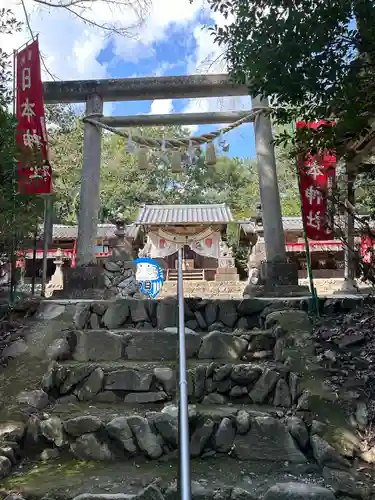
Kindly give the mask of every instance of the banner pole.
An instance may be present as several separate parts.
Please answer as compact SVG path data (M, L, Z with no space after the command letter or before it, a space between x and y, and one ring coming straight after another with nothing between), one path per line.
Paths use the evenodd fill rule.
M300 180L300 174L299 169L298 160L297 158L296 165L296 170L300 201L300 208L303 230L304 241L306 260L307 267L307 271L309 282L311 295L314 309L318 317L319 315L319 300L314 283L313 273L312 270L309 243L307 236L306 226L305 226L302 202L302 194ZM294 137L294 126L292 123L292 134Z
M45 294L47 279L48 250L50 237L50 230L52 213L51 206L51 196L46 195L48 196L44 196L44 219L43 242L43 252L42 275L42 279L41 296L45 298Z
M16 176L17 172L16 167L16 162L14 162L12 169L12 193L13 197L12 210L12 233L11 244L10 267L10 304L14 304L15 295L16 273L16 258L15 254L16 250L16 226L15 222L16 198ZM17 52L15 49L13 52L13 116L16 120L16 70ZM16 146L16 134L14 136L14 146Z

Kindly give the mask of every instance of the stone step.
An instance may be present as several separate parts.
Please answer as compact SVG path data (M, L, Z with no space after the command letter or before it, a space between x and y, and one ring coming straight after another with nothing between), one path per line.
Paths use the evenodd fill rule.
M36 460L17 469L2 485L2 490L23 491L25 498L62 498L66 500L72 500L79 495L86 494L107 495L92 498L98 500L123 500L127 498L112 495L138 494L145 486L153 483L158 485L162 492L171 492L178 476L178 460L160 461L149 461L139 457L120 464L116 462L93 462L74 460L49 459L48 461ZM301 464L290 464L270 462L235 462L233 458L221 456L212 461L205 459L197 459L191 462L191 475L193 483L192 494L193 500L212 500L217 499L250 500L263 498L266 492L277 483L296 482L301 485L305 484L316 490L317 485L324 486L324 480L318 468L313 463ZM333 496L319 497L319 500L334 500ZM174 500L176 497L166 493L165 500ZM253 496L244 496L243 490L251 492ZM236 494L230 493L231 488L236 488ZM150 498L164 500L163 497L155 496ZM223 493L218 495L217 489L223 489ZM139 499L149 498L142 495Z
M117 361L122 359L142 361L165 360L177 360L179 342L177 328L171 327L163 330L151 329L121 329L110 331L105 329L91 330L76 330L55 341L48 350L48 356L53 359L72 359L78 361ZM216 331L201 333L185 328L186 353L187 359L204 359L239 360L269 359L273 357L273 353L276 342L276 336L273 330L255 330L248 332L241 330L235 333Z
M44 391L54 400L64 402L88 401L114 403L121 402L137 405L151 405L162 406L165 402L174 400L179 390L176 378L177 362L140 362L128 361L88 363L69 361L52 364L44 377L42 385ZM268 404L278 407L290 407L296 403L301 393L298 376L287 369L283 364L274 362L242 363L225 363L194 360L188 363L187 373L189 402L193 403L202 402L208 405L241 403L248 404Z

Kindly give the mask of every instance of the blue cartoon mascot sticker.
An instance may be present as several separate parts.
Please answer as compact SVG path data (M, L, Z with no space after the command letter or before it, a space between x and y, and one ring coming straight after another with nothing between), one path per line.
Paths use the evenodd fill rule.
M151 259L147 258L137 258L134 262L137 266L136 275L136 279L139 284L140 282L140 291L154 299L160 292L164 282L163 271L160 265L156 262Z

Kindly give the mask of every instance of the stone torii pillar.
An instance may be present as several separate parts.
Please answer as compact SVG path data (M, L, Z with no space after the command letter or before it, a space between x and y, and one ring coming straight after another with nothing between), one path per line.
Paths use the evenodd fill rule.
M66 269L63 275L64 279L63 290L53 295L71 298L75 297L104 299L105 289L103 267L96 265L97 228L100 205L100 178L101 156L101 130L90 123L84 123L83 164L82 168L80 194L80 205L78 221L77 256L76 255L77 264L75 268ZM103 115L103 98L97 94L89 94L86 99L86 117L97 119Z
M262 214L262 234L257 236L263 240L253 248L260 255L254 255L252 260L259 263L257 284L250 280L244 292L244 296L264 295L288 295L309 292L305 287L298 287L298 270L295 264L287 262L280 199L278 185L276 163L273 141L272 128L270 118L262 113L255 118L254 129ZM268 98L254 97L252 101L252 108L268 108Z
M98 218L100 206L100 178L101 156L101 129L89 123L84 123L83 165L82 169L80 193L80 203L78 223L77 258L77 267L96 263L96 254L97 230ZM103 116L103 100L98 94L92 94L87 97L86 104L86 117L91 117L97 119Z

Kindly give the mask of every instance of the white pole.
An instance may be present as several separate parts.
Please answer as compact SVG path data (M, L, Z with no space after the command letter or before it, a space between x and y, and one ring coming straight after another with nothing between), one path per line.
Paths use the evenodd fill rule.
M181 247L178 251L178 293L179 319L178 323L179 339L179 384L180 392L179 409L180 463L180 494L182 500L191 500L191 486L190 463L189 438L188 396L187 385L186 355L185 340L184 309L183 280L183 271L182 266L183 256Z

